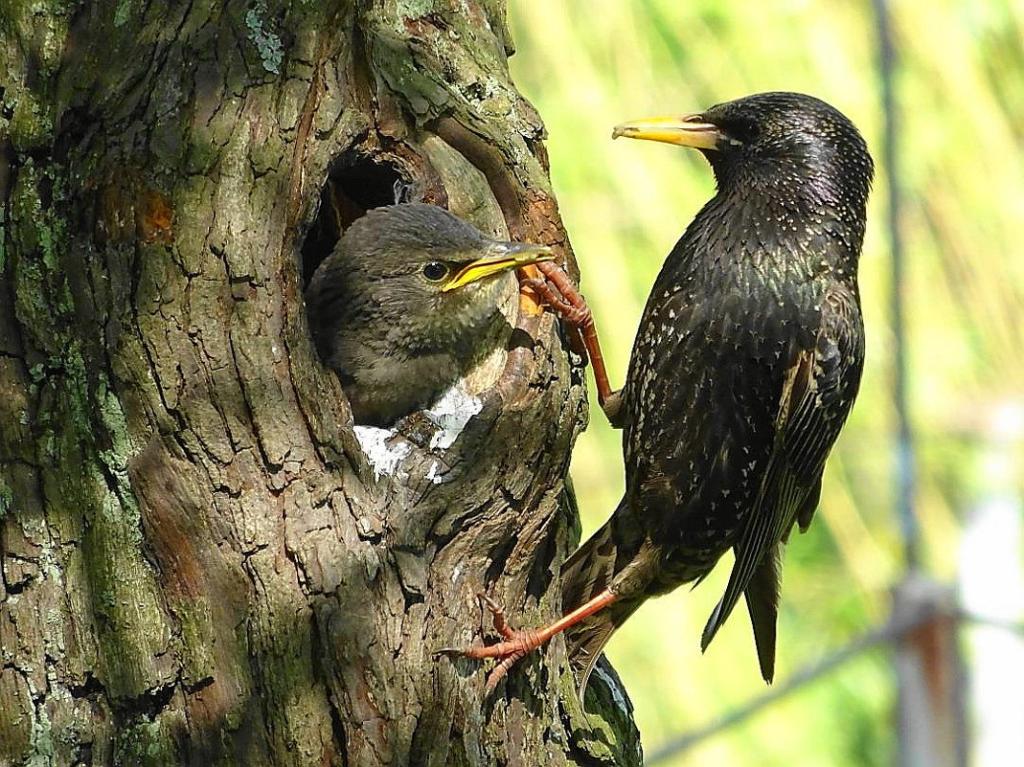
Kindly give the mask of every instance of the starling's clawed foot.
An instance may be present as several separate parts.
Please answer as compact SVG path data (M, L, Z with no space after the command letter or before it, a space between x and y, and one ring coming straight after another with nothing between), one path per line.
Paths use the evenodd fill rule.
M519 632L512 629L507 622L503 608L491 598L482 593L477 595L492 615L494 628L504 640L491 645L473 645L465 649L449 648L442 649L438 654L459 655L475 659L493 658L500 661L488 675L485 690L487 695L491 694L515 663L533 650L541 646L549 637L544 636L542 632L528 631Z
M586 364L589 359L589 355L580 326L581 321L589 317L589 308L585 306L581 307L575 307L566 300L560 291L555 288L553 284L543 279L533 278L524 278L521 284L533 289L546 305L560 315L570 326L574 332L569 334L568 339L572 351L581 356Z
M555 310L576 332L571 341L574 349L589 359L593 367L599 402L610 423L617 428L621 428L621 397L619 392L612 392L592 314L585 300L564 270L552 262L536 263L537 268L544 276L544 280L529 280L530 284L551 308Z
M492 614L495 629L504 640L492 645L475 645L462 650L451 648L441 650L438 654L454 654L477 659L496 658L499 664L489 673L486 684L486 692L490 694L516 662L532 651L542 646L557 634L579 623L615 602L619 597L609 589L605 589L556 621L538 630L515 631L508 625L502 608L496 602L482 594L478 595Z

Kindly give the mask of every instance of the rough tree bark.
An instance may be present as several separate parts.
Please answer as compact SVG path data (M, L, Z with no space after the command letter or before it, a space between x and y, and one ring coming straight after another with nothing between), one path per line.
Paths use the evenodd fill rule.
M0 5L0 551L0 764L474 765L495 764L638 764L640 748L624 692L605 665L581 713L560 642L520 665L489 701L477 663L431 657L435 649L479 639L485 618L474 595L487 590L524 623L536 624L559 614L558 565L575 542L577 518L567 477L570 449L586 418L582 369L566 350L554 321L523 298L512 348L483 368L436 421L414 418L392 433L354 430L338 380L315 358L301 301L303 282L352 218L399 195L443 204L495 233L552 244L572 259L547 176L540 119L509 81L506 58L511 51L503 0L377 0L367 2L3 1Z

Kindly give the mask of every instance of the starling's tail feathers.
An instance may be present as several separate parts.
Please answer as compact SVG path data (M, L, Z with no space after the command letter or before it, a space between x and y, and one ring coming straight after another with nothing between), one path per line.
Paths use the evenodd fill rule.
M566 641L570 664L578 684L578 696L582 703L590 675L603 649L613 634L634 612L642 603L636 600L622 601L615 602L572 627L566 633Z
M744 586L743 591L751 621L762 677L766 682L771 683L774 676L778 606L780 590L781 544L775 544L763 556ZM727 618L735 601L723 597L708 620L702 636L701 649L706 650L715 635Z
M561 579L562 587L562 606L565 611L575 609L608 587L613 576L616 557L616 550L611 534L611 520L609 520L574 552L562 565Z
M762 678L769 684L773 681L775 660L777 620L780 589L781 553L781 545L778 544L767 553L745 589L744 593L751 621Z
M616 548L612 539L610 519L564 563L562 573L562 602L564 610L569 611L578 608L610 587L615 572ZM565 639L570 662L579 685L579 695L581 702L590 675L603 648L614 632L639 607L639 602L617 601L567 629Z

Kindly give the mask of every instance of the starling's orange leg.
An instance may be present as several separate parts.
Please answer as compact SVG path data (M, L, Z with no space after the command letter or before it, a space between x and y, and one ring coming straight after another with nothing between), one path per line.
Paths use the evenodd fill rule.
M569 324L577 328L583 337L594 371L600 401L602 405L612 394L611 388L605 365L592 314L585 300L564 270L552 262L537 265L539 270L557 290L562 300L553 300L550 291L542 291L544 296Z
M543 262L535 265L557 292L557 296L547 285L542 286L531 282L548 303L580 334L593 367L599 402L609 421L614 427L621 427L621 391L612 392L592 313L573 282L563 269L552 262Z
M496 602L481 594L485 604L492 614L495 628L503 637L503 641L490 645L475 645L463 650L447 649L439 651L446 654L457 654L476 659L494 658L499 660L499 664L489 673L486 684L486 693L492 692L516 662L533 650L539 648L557 634L567 629L616 601L617 595L606 589L584 604L543 629L532 631L515 631L507 624L503 610Z

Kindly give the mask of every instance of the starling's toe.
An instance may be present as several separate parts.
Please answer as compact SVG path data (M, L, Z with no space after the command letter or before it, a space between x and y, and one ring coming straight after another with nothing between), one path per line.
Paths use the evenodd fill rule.
M584 357L584 362L589 361L593 369L600 402L603 403L612 396L611 389L592 313L573 281L563 269L552 262L537 263L538 270L543 274L545 281L538 283L535 287L548 305L562 317L573 332L570 336L570 341L575 351Z
M525 651L519 651L511 654L504 658L488 675L485 687L485 692L488 696L494 691L500 682L514 665L518 661L527 654Z
M494 600L485 594L481 592L478 597L486 608L491 612L494 628L506 641L515 638L516 632L508 625L503 608Z
M463 648L444 648L435 652L435 657L442 655L458 655L479 660L494 658L498 663L487 676L486 691L489 695L516 663L530 652L543 644L546 639L539 631L515 631L507 622L504 610L500 604L485 594L479 592L477 596L492 615L494 629L503 639L499 642L490 645L478 644Z

